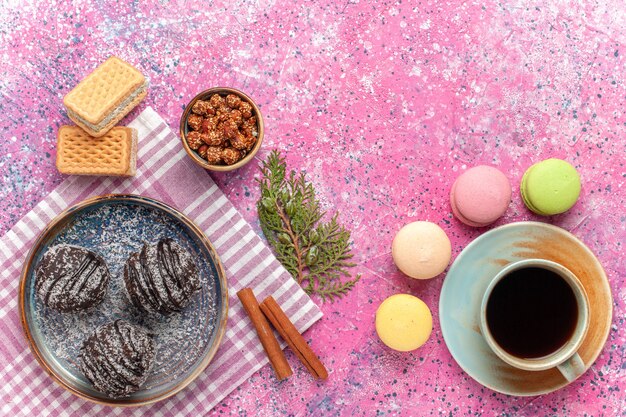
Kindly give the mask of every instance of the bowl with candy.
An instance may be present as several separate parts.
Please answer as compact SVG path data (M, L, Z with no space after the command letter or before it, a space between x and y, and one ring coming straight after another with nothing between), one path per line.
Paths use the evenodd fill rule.
M194 162L208 170L217 171L230 171L241 167L251 161L261 146L264 134L263 118L258 107L248 95L236 89L223 87L216 87L204 91L195 96L187 106L181 118L180 127L180 134L183 146Z

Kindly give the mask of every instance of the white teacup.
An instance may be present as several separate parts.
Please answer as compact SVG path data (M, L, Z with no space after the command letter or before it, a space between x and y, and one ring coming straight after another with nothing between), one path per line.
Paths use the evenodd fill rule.
M582 285L573 273L563 266L554 262L542 259L526 259L509 264L494 277L488 286L482 300L480 315L480 325L482 333L488 345L499 358L514 367L530 371L540 371L556 367L568 381L573 381L585 371L585 365L577 352L583 342L589 326L589 306L586 293ZM536 325L540 325L535 317L527 322L520 320L521 314L515 320L511 320L512 326L508 328L502 325L506 323L506 313L501 316L494 315L497 311L495 306L505 305L504 299L512 301L507 308L512 310L521 297L515 298L514 285L509 282L503 284L504 280L516 280L519 285L524 285L522 274L532 275L530 268L537 268L548 272L539 271L531 278L536 283L540 283L544 278L561 287L571 302L571 295L561 283L557 282L556 276L563 280L572 291L575 301L576 317L571 319L569 325L573 326L573 330L560 347L538 357L513 354L501 345L507 340L502 335L494 337L489 322L489 315L491 315L493 329L505 329L505 334L515 334L515 331L520 330L519 334L531 333ZM570 314L558 311L558 307L550 306L557 310L553 314ZM503 283L496 292L494 299L491 298L499 283ZM507 285L510 287L508 294L501 289ZM495 309L488 314L488 307L491 299L492 304L490 308ZM515 326L524 326L526 329L515 329ZM542 302L546 304L546 298L543 294ZM506 298L501 294L507 294L512 297ZM554 317L545 317L548 321ZM531 302L534 297L528 297ZM524 308L530 308L528 303ZM542 345L540 340L536 345ZM536 309L531 313L537 313Z

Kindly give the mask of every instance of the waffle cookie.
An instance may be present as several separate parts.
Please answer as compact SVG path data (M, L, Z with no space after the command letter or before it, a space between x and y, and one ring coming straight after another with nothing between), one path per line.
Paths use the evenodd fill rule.
M142 74L135 68L119 58L112 56L85 78L71 91L65 97L63 101L67 111L68 117L92 136L99 137L104 135L138 104L146 95L148 82Z
M56 164L58 171L65 174L84 175L125 176L134 176L136 172L137 134L136 129L125 127L116 127L100 138L96 138L89 135L81 128L74 126L61 126L58 131L57 140L57 155Z

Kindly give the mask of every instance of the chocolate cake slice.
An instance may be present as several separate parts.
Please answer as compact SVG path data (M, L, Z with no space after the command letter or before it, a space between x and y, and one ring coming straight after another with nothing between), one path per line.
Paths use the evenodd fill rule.
M113 398L125 397L139 390L146 380L153 365L155 356L155 344L151 335L142 328L122 320L117 320L99 327L82 345L80 353L80 369L83 373L93 384L95 389Z
M181 311L188 303L192 295L201 288L198 270L190 253L171 239L164 239L155 244L145 244L140 253L133 253L127 261L124 270L124 282L131 301L136 307L145 312L154 312L166 315Z
M74 312L91 308L101 302L106 295L110 274L105 261L98 255L82 247L66 245L58 245L49 249L35 268L35 289L38 296L46 306L62 312Z

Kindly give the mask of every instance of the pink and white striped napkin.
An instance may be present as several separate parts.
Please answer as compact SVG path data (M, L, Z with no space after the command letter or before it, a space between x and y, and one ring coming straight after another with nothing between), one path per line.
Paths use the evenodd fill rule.
M180 144L179 139L153 109L148 106L129 126L137 128L139 140L137 175L132 179L70 176L0 239L0 356L0 415L23 416L117 415L144 416L203 415L268 362L252 326L236 296L238 289L251 286L260 300L271 293L302 332L322 317L322 313L276 259L268 248L232 205L206 172L191 161ZM88 197L110 193L140 194L160 200L184 212L202 229L214 245L224 266L229 284L230 306L227 330L220 349L205 372L187 388L173 397L150 406L135 408L115 408L97 405L74 396L57 385L40 367L31 353L22 331L18 309L18 284L24 260L39 232L60 212Z

